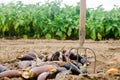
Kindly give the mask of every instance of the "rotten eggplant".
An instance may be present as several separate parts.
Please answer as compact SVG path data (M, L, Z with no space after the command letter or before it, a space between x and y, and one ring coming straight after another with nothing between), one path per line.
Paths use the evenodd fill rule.
M57 68L53 65L43 65L45 66L35 67L34 67L28 71L24 71L22 75L23 78L27 79L31 78L36 77L40 74L44 72L47 72L53 69L55 69Z
M1 65L0 66L0 73L7 70L8 69L7 66Z
M22 75L22 72L18 70L8 70L0 73L0 78L7 77L18 77Z
M25 54L22 54L17 57L17 59L22 60L20 61L27 60L35 60L37 58L37 54L33 51L31 51Z

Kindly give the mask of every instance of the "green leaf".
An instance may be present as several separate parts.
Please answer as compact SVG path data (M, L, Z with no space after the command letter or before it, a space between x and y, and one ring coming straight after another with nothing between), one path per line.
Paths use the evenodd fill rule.
M59 35L57 36L62 37L62 32L61 31L57 31L56 35Z
M28 39L28 35L23 35L24 40L25 39Z
M107 26L106 31L106 33L109 33L112 28L112 26Z
M61 40L65 40L67 36L64 34L63 34L61 38Z
M97 33L97 36L98 40L102 40L102 35L99 33Z
M95 28L91 33L91 35L90 35L93 40L96 40L96 33Z
M66 31L65 27L62 26L60 27L61 31L66 32Z
M73 29L69 28L67 34L69 36L71 36L72 32L72 30Z
M50 35L49 33L45 35L46 40L47 39L51 39L51 33Z

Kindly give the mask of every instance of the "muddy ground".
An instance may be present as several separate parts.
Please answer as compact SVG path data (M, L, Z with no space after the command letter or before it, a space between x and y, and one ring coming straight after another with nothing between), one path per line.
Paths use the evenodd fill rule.
M80 75L69 75L67 76L63 79L61 77L61 80L116 80L120 80L120 77L119 72L115 74L110 74L106 73L107 70L111 68L115 68L119 70L120 70L120 40L112 40L98 41L86 40L84 46L93 49L95 51L97 60L96 72L94 75L93 70L93 64L88 67L88 74ZM15 40L6 40L0 39L0 64L3 64L8 66L9 68L14 69L16 68L14 66L15 62L10 62L14 59L20 54L23 54L29 51L35 50L33 51L35 51L39 54L43 52L47 52L52 53L57 50L59 50L64 47L64 49L68 50L72 48L73 47L78 47L79 45L79 41L77 40L67 40L63 41L59 40L47 40L29 39L25 40L21 39ZM94 58L93 54L88 52L88 56L91 61L94 62ZM25 79L19 78L12 78L9 80L23 80ZM100 73L97 73L98 72Z

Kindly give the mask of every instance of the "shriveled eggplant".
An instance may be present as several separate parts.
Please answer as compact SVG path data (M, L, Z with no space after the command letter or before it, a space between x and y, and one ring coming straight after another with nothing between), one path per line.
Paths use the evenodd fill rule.
M8 69L7 66L1 65L0 66L0 73L7 70Z
M51 79L55 78L56 74L55 75L56 69L51 70L53 71L48 72L44 72L40 74L37 78L37 80L44 80Z
M83 65L87 62L87 59L82 56L81 56L78 54L74 55L76 54L71 53L69 57L71 60L75 60Z
M56 69L56 67L52 65L43 65L45 66L35 67L34 67L28 71L23 72L22 77L26 79L33 78L31 77L36 77L40 74L44 72L47 72L53 69Z
M29 67L32 67L33 63L35 63L35 61L19 61L21 62L17 62L16 66L21 69Z
M23 54L18 56L17 59L22 60L33 60L37 58L37 54L33 51L31 51L27 53L23 55Z
M62 71L56 74L55 80L60 80L58 79L64 80L65 76L71 73L71 71L69 70L65 70L63 71Z
M79 68L82 66L83 66L80 62L74 61L72 61L73 64Z
M46 58L46 61L52 61L52 57L53 57L51 53L50 56L49 54Z
M66 62L60 61L47 61L45 62L36 62L36 66L40 66L47 65L53 65L57 67L60 67L66 64Z
M27 60L34 60L36 58L32 56L27 54L28 55L21 55L16 59L22 60L20 61Z
M61 52L57 51L52 54L48 55L47 60L50 61L54 61L59 60L60 53Z
M10 80L10 78L8 77L3 77L3 79L1 80Z
M38 58L42 60L43 59L45 55L41 54L38 54Z
M16 77L21 76L22 72L18 70L8 70L0 73L0 78L7 77Z
M83 73L77 66L70 62L68 63L67 63L62 67L68 68L66 69L71 69L72 73L72 74L76 74L77 75Z
M64 67L60 67L56 69L58 70L56 71L57 73L68 70Z
M57 52L53 53L52 57L52 61L54 61L59 60L60 52L59 51L55 51Z
M40 74L37 78L37 80L46 80L48 75L51 73L48 72L44 72Z
M63 54L68 57L72 54L75 54L73 52L67 51Z

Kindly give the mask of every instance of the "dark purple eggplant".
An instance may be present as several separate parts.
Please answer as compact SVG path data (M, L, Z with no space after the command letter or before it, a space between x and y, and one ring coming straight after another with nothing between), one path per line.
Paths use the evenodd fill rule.
M37 54L33 51L31 51L25 54L22 54L17 57L17 59L22 60L20 61L27 60L35 60L37 58Z
M72 61L72 63L78 67L79 68L81 67L79 66L84 66L82 64L76 61Z
M82 74L83 73L77 66L70 62L68 63L67 63L62 67L65 67L67 69L71 69L72 74L79 75L77 74Z

